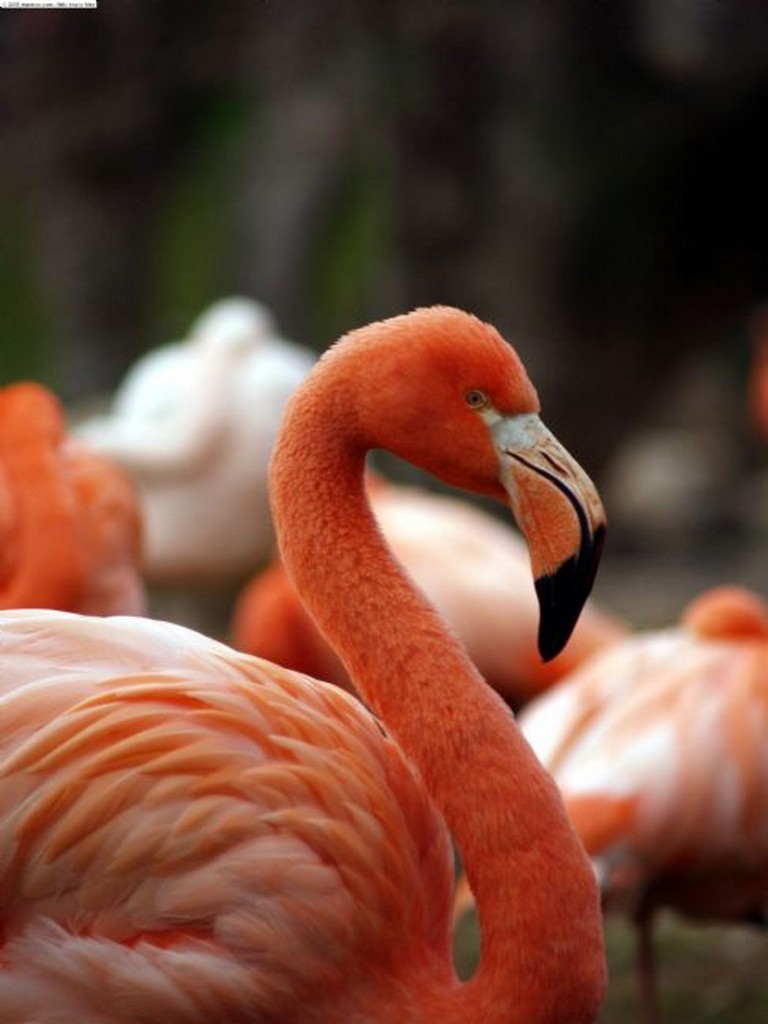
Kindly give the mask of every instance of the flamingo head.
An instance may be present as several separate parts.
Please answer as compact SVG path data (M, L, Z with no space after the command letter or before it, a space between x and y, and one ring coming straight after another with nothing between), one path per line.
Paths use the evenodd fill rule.
M540 609L539 648L543 660L553 659L566 644L592 587L604 540L605 515L597 490L585 472L540 420L538 397L517 354L493 327L464 312L447 306L417 310L353 332L325 355L333 360L355 350L358 370L347 375L346 407L357 416L357 438L361 446L385 448L450 484L508 502L528 544Z
M53 448L63 440L65 427L63 410L59 401L47 388L33 381L20 381L0 389L0 425L3 444L17 450L23 445L43 446Z

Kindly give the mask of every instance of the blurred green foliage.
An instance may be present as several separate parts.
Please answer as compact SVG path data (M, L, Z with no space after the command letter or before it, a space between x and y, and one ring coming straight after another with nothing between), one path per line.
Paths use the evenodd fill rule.
M45 379L50 354L46 339L50 336L47 310L40 300L40 291L33 254L33 227L29 212L24 205L4 198L12 194L0 180L0 322L3 326L3 335L0 339L0 384L23 378Z
M193 119L187 151L167 184L154 239L149 249L150 269L148 280L152 318L168 336L153 340L159 342L180 336L206 306L226 295L229 264L230 227L234 216L235 193L232 184L237 169L244 132L252 113L240 95L223 91L204 95L192 107Z
M389 262L391 239L389 228L392 222L394 202L390 185L378 166L362 159L351 166L329 210L309 257L306 293L311 307L308 319L313 337L330 340L368 318L368 309L376 284L376 277Z

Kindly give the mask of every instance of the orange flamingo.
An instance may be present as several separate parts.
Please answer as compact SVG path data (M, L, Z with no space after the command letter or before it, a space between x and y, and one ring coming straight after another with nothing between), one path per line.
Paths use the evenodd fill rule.
M145 611L144 591L140 571L141 520L138 499L125 474L116 465L66 436L63 410L56 397L36 382L20 382L0 390L0 607L48 607L101 615L117 613L139 614Z
M651 937L655 912L664 906L696 919L763 920L768 899L768 760L765 754L768 729L768 606L754 593L730 586L706 591L684 611L680 627L636 635L594 657L560 685L530 704L520 715L520 727L560 787L569 814L596 867L605 907L627 910L638 924L642 1017L649 1022L659 1018Z
M516 708L569 672L594 652L626 635L626 626L588 601L564 651L547 663L540 657L536 642L537 606L527 549L520 536L492 515L457 498L412 487L394 485L377 476L369 481L369 497L377 520L392 551L441 616L453 627L486 681ZM231 641L237 648L348 688L351 684L339 657L323 639L304 607L278 557L247 584L236 602L231 628Z
M510 502L529 543L542 607L540 645L549 658L562 649L592 584L604 528L601 502L586 475L541 423L535 391L516 355L493 328L458 310L436 306L354 331L326 353L288 407L270 471L273 507L283 558L319 625L343 658L372 712L340 689L235 651L178 625L137 618L87 618L50 611L16 611L0 616L3 657L0 801L3 948L0 964L0 1021L101 1024L228 1022L412 1024L586 1024L595 1018L606 986L601 917L595 877L551 780L524 741L506 705L484 682L465 652L389 554L367 503L362 475L366 448L382 446L451 483ZM465 984L455 978L451 946L451 831L476 893L482 934L481 966Z

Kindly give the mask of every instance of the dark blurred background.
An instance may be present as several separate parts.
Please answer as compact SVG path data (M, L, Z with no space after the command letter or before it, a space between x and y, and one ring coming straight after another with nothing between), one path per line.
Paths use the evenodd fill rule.
M297 0L287 3L247 0L153 4L144 0L101 0L98 10L0 11L0 381L37 376L72 404L112 388L139 353L181 335L206 304L231 292L251 295L271 306L285 335L320 350L348 327L422 304L445 302L465 307L492 321L518 346L539 388L548 421L615 500L615 551L637 543L632 524L670 506L681 537L754 526L755 490L740 490L764 451L746 417L746 393L753 310L768 297L768 146L768 5L758 0ZM642 483L647 466L663 480L657 497ZM660 469L653 445L659 444L671 466ZM642 496L628 498L627 472Z

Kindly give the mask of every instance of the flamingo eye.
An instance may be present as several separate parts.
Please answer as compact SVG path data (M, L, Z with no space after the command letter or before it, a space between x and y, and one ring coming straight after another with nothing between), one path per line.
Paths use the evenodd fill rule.
M468 406L473 409L481 409L488 405L488 397L482 390L476 389L471 389L465 393L465 400Z

